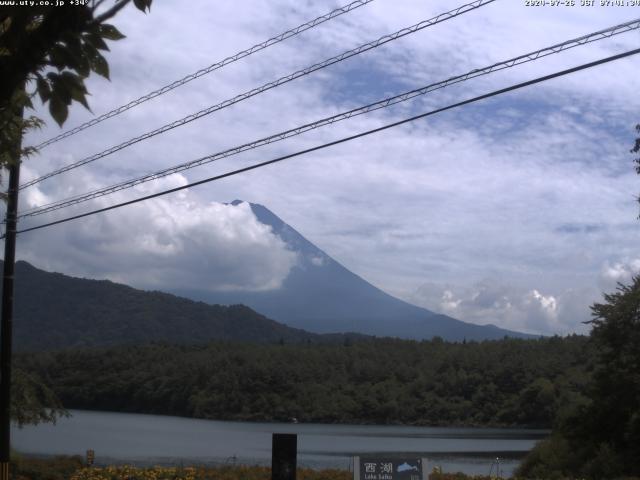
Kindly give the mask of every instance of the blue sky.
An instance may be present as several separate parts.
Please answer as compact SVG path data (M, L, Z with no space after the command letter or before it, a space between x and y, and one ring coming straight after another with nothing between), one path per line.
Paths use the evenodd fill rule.
M297 259L245 210L220 204L238 198L265 205L334 258L385 291L422 306L465 320L536 333L585 332L591 303L640 270L636 195L640 186L629 151L635 138L634 125L640 121L639 58L633 57L459 109L285 163L122 210L21 236L19 256L41 267L87 277L108 278L146 288L174 288L200 284L206 276L210 288L244 288L251 290L277 288ZM76 194L242 143L351 108L639 17L640 7L526 7L523 0L498 0L490 5L409 36L219 112L24 192L21 205L32 206ZM339 3L253 0L245 2L157 2L146 16L131 8L113 21L129 38L113 44L109 58L113 80L90 79L92 112L99 114L336 7ZM52 147L24 163L23 179L29 179L309 65L453 8L451 1L376 0L369 5L202 78ZM334 125L212 165L185 172L65 212L73 213L203 178L213 174L326 142L512 84L640 46L640 34L635 31L444 89L407 103ZM70 128L92 117L90 113L77 106L64 127ZM35 143L60 131L50 119L46 128L30 137Z

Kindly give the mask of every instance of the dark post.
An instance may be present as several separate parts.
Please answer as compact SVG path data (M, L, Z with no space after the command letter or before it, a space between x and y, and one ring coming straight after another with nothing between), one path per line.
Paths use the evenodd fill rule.
M19 144L13 162L8 168L9 172L9 184L7 200L4 261L0 331L0 480L9 480L10 442L10 432L11 420L10 416L11 384L12 329L15 255L19 181L20 165Z
M297 458L297 434L276 434L274 433L272 437L272 480L296 480Z
M86 463L88 466L92 466L94 462L95 458L95 451L92 449L88 449L86 452Z

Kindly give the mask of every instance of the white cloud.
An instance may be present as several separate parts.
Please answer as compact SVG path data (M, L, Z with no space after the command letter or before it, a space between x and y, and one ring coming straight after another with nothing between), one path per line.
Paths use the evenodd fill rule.
M599 284L605 292L610 292L617 288L619 283L626 285L630 284L634 276L640 275L640 258L627 258L622 260L610 261L606 261L603 265L600 273Z
M596 292L589 289L564 291L559 294L543 293L537 289L528 290L520 286L507 286L494 279L485 279L470 286L454 285L441 285L433 283L426 283L416 290L410 298L413 302L432 310L440 311L454 317L477 324L494 324L504 328L538 334L548 335L556 333L585 332L588 328L582 323L589 319L588 305L596 299Z
M47 234L25 233L20 236L20 257L44 268L82 276L105 278L145 288L217 290L271 290L279 287L297 261L297 254L287 249L283 241L266 226L258 221L248 204L229 205L213 202L204 204L193 200L188 190L169 197L157 199L51 229ZM186 179L178 174L158 181L157 189L186 184ZM35 187L26 198L42 198L43 194ZM137 190L138 194L148 192L151 187L147 186ZM102 201L99 206L105 206L108 202Z
M534 322L539 317L543 318L546 324L550 326L549 331L555 331L558 323L558 307L556 298L552 295L543 295L535 289L527 292L522 302L525 311L527 311L530 316L533 316Z
M442 295L442 297L440 305L440 309L444 312L451 312L451 313L455 312L462 302L462 299L455 299L453 292L450 290L445 290Z
M323 257L317 256L313 256L310 260L313 265L320 267L324 265L325 263L325 261Z

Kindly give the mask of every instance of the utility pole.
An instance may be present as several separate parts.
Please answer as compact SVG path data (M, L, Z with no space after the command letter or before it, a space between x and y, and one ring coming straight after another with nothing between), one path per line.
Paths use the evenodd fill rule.
M6 224L2 295L0 331L0 480L9 480L11 409L11 374L12 340L13 308L15 256L19 184L20 162L21 141L19 140L15 147L12 164L8 166L9 174L9 186L7 194Z

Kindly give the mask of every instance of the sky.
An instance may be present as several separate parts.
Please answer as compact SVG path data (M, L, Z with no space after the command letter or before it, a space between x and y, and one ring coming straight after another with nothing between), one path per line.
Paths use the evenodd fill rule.
M216 290L267 290L278 288L296 263L296 255L244 206L224 205L236 199L262 204L347 268L388 293L415 304L466 321L540 334L587 333L591 304L640 272L638 178L630 151L640 122L640 57L635 56L459 108L254 171L111 212L20 235L17 256L41 268L89 278L106 278L142 288L166 290L198 286ZM337 113L640 17L640 7L595 5L527 6L526 0L500 0L425 29L279 87L21 192L21 210L54 201L219 151ZM112 21L128 38L109 44L110 82L93 75L88 81L92 113L76 104L65 125L65 130L342 5L332 1L271 0L155 2L147 15L128 7ZM88 130L50 146L23 163L23 182L375 39L430 18L459 5L448 0L377 0L338 18L196 80ZM527 80L640 47L640 34L637 30L433 92L419 98L68 209L23 221L26 227L177 186L348 136ZM29 135L26 144L36 144L61 132L43 108L37 107L47 127Z

